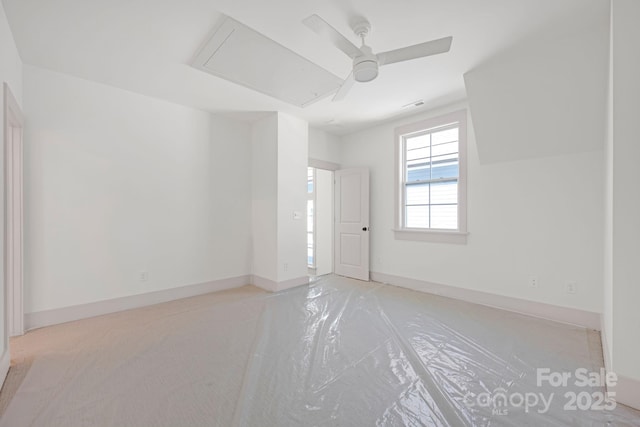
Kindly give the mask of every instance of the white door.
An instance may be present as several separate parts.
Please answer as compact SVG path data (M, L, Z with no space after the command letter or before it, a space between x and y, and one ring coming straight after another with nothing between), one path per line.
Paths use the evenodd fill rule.
M369 170L364 168L335 170L335 188L334 192L335 200L335 226L334 253L335 257L334 272L340 275L368 281L369 277Z

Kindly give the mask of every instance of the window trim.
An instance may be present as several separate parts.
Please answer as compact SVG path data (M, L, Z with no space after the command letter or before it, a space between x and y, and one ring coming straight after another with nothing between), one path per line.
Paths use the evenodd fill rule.
M463 109L446 114L397 127L394 134L395 185L394 212L395 223L394 234L396 239L401 240L428 241L426 242L466 244L468 235L467 228L467 110ZM403 178L404 168L403 138L409 135L423 133L428 130L443 127L454 122L458 122L459 132L459 165L458 188L458 229L453 230L437 229L408 228L403 226L404 204Z

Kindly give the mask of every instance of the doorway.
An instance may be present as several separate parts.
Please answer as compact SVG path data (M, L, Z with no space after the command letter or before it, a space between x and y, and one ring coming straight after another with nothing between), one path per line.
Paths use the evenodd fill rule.
M18 336L24 334L23 283L23 122L23 116L20 108L8 85L4 82L4 154L5 204L4 208L5 216L4 223L5 241L4 245L5 287L4 291L6 315L5 338L5 349L9 336Z
M333 171L314 167L308 167L307 196L307 257L309 273L313 277L333 273Z

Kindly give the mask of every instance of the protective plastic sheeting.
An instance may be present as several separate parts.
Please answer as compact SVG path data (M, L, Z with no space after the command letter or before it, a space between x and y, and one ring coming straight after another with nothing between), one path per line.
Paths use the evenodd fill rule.
M597 332L440 297L378 284L326 276L311 285L272 295L249 287L29 332L25 341L57 336L46 355L37 357L1 421L0 426L228 426L371 425L450 426L640 426L640 413L619 405L614 410L597 410L597 406L612 405L598 400L605 390L601 385L582 385L580 377L601 372L602 354ZM555 384L556 378L568 375L566 384Z

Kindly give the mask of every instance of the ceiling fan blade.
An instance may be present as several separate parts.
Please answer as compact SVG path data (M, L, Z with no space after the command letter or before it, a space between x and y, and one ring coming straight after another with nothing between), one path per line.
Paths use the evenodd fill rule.
M447 52L450 50L453 36L443 38L398 49L377 54L379 65L383 65L434 55Z
M352 58L362 55L362 51L340 33L333 27L316 14L313 14L302 21L305 25L318 34L330 40L332 44Z
M355 82L355 80L353 76L353 72L352 72L343 83L334 96L332 100L333 101L340 101L344 99L349 91L351 89Z

